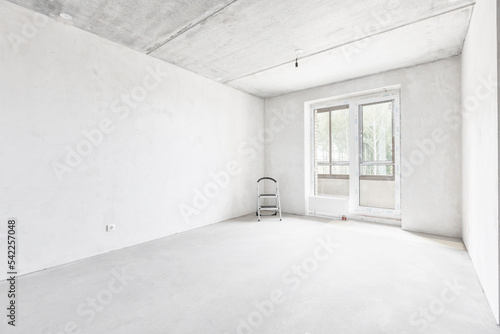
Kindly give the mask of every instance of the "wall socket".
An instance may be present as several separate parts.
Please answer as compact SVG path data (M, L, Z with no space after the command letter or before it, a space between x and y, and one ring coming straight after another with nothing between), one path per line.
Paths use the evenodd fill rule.
M106 226L106 231L108 232L112 232L116 230L116 224L109 224L107 225Z

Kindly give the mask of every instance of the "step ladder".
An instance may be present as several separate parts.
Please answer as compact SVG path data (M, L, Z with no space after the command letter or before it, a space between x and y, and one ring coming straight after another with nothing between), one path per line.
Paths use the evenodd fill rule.
M282 221L281 207L280 204L279 189L278 182L274 179L270 177L261 177L257 182L257 210L256 214L259 222L261 218L261 211L274 211L273 215L277 215L279 212L280 221ZM261 181L266 180L273 181L275 185L275 189L274 193L261 193L260 184L261 186ZM274 205L262 205L262 201L266 199L274 199Z

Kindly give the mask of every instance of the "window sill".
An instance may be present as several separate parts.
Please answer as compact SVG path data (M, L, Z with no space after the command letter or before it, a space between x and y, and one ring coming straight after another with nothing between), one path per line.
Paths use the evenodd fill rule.
M315 198L325 199L340 200L344 200L348 201L349 200L349 196L335 195L328 196L326 195L311 195L310 198L312 197Z

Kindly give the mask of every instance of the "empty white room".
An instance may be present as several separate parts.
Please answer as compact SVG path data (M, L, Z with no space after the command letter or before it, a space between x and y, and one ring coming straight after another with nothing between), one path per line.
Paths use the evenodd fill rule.
M43 334L414 334L500 334L500 288L498 58L500 6L496 0L161 0L140 1L0 0L0 333Z

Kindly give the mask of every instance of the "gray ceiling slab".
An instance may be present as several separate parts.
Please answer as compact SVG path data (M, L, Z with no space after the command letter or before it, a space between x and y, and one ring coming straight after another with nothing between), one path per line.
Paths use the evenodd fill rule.
M156 57L212 79L220 78L222 82L232 81L282 64L293 60L296 49L304 49L304 56L312 55L371 35L375 35L471 4L472 0L425 0L385 1L361 0L307 0L255 0L249 1L239 0L208 20L202 25L197 26L171 41L151 54Z
M149 52L185 29L207 18L235 0L205 0L201 1L185 0L153 0L143 1L121 0L114 1L106 0L90 0L80 1L58 0L8 0L11 2L57 19L60 13L65 13L74 17L68 23L87 31L142 52Z
M297 91L396 69L402 68L446 58L460 54L462 50L472 12L470 7L427 19L407 26L374 36L360 44L352 43L343 47L333 49L299 61L299 69L295 68L293 62L226 83L232 87L264 98L283 95ZM344 52L344 48L348 50L352 48L358 52Z
M261 97L271 96L406 66L410 66L461 53L472 10L475 0L245 0L155 0L143 1L119 0L113 1L103 0L72 1L68 0L0 0L14 3L61 21L59 14L66 13L74 18L67 23L214 80ZM309 70L299 79L289 72L294 61L296 48L305 50L301 57L301 71ZM358 49L368 41L373 40L370 46L348 56L355 60L345 63L346 47ZM378 48L392 48L392 52Z

